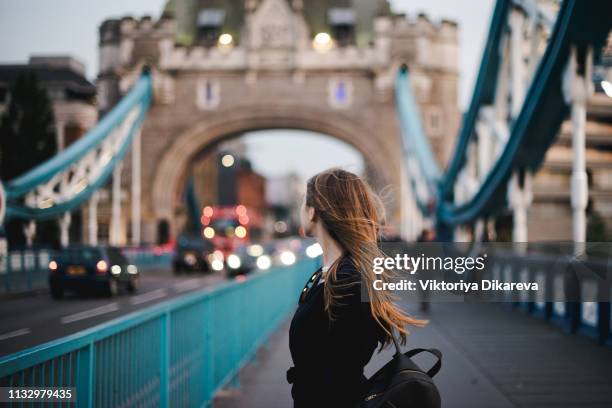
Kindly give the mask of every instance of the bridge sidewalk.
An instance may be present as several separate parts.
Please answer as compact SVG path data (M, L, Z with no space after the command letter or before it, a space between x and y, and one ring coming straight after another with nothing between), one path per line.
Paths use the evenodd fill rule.
M415 329L406 348L437 347L444 353L443 368L435 379L443 398L443 406L452 408L551 407L612 407L612 349L599 346L592 340L581 336L564 334L558 327L497 304L434 304L429 315L430 323L425 329ZM285 380L285 371L292 364L288 348L288 322L273 335L268 344L259 351L256 360L240 372L240 387L221 391L215 401L214 408L280 408L292 406L290 387ZM391 351L375 355L365 370L368 376L390 358ZM418 357L417 362L426 368L431 363L426 357ZM422 317L414 308L408 307L417 316Z

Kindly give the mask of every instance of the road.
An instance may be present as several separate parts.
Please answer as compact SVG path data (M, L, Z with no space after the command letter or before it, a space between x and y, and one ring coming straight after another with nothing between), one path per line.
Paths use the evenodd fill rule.
M202 275L194 274L175 277L170 270L159 269L143 271L137 292L132 295L124 293L112 298L104 297L86 297L68 296L61 300L53 300L48 293L42 292L23 297L11 299L0 299L0 357L74 333L152 305L223 281L224 277L217 275Z

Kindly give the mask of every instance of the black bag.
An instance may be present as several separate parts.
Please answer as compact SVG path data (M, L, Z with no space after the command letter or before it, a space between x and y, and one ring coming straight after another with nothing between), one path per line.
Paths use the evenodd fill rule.
M442 353L438 350L417 348L402 354L395 338L393 336L396 352L392 360L375 373L368 381L366 387L367 391L362 402L355 408L441 408L441 399L438 389L431 378L437 374L441 367ZM416 365L410 358L422 352L429 352L437 358L437 362L426 372Z

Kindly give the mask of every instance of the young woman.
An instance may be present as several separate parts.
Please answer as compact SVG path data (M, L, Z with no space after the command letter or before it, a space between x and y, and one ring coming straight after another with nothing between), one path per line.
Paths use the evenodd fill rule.
M404 343L408 334L407 325L422 326L427 322L411 318L396 307L388 293L373 290L372 285L375 276L372 271L372 258L382 256L378 247L379 222L382 218L380 201L364 181L352 173L338 169L332 169L316 175L309 180L301 215L302 226L306 235L315 237L323 249L323 267L319 269L301 295L298 308L291 323L290 334L290 349L294 365L287 371L287 379L292 385L294 408L354 408L363 397L365 378L363 370L378 345L382 348L391 342L391 332L395 331Z

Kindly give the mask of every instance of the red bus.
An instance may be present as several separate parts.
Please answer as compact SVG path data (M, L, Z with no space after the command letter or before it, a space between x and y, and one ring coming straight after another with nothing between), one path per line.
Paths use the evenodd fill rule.
M237 247L249 244L253 238L259 239L261 233L263 224L263 220L259 212L252 208L248 208L242 204L235 206L223 206L219 207L207 206L203 208L201 220L203 227L202 233L204 238L211 241L216 250L220 250L225 257L234 252Z

